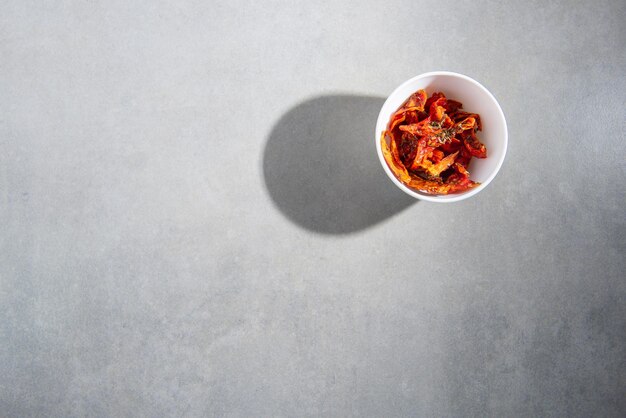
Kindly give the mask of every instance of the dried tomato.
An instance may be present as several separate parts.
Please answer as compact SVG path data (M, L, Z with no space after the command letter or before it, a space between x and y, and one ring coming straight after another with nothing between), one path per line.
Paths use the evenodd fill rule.
M467 168L472 158L487 158L487 148L477 139L476 132L483 130L479 114L462 111L462 102L449 99L441 92L435 92L429 98L424 90L419 90L411 95L407 100L391 117L386 130L381 137L381 145L384 158L394 174L400 181L410 187L428 194L446 194L463 192L480 184L471 180Z

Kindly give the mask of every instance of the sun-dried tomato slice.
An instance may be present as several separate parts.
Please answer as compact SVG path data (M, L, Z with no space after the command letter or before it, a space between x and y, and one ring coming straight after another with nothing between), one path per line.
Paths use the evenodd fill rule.
M407 185L411 180L411 178L405 166L404 166L399 158L393 137L390 138L391 143L392 144L388 145L386 139L386 134L384 131L381 137L381 146L384 157L388 165L396 177L401 181Z
M419 111L423 111L427 98L427 93L423 90L419 90L411 95L407 101L405 107L410 108L416 107Z
M485 145L480 142L473 132L466 139L464 144L466 149L469 151L472 156L479 158L487 158L487 151Z

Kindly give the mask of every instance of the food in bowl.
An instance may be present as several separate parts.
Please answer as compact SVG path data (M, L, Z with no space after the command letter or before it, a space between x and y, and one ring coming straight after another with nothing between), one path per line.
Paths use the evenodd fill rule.
M418 90L409 97L391 117L386 130L381 133L381 148L385 161L395 176L403 183L411 188L427 194L436 195L444 195L464 192L481 184L470 179L468 168L471 158L487 158L487 150L477 137L477 133L482 130L480 115L462 110L462 103L448 98L441 92L435 92L429 98L425 90Z

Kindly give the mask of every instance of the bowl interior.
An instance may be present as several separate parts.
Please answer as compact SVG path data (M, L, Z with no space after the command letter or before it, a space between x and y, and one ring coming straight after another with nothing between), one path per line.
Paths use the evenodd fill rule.
M385 170L395 183L406 192L420 199L442 201L454 201L466 198L477 193L485 187L495 176L503 161L507 145L507 131L505 118L495 98L482 86L468 77L452 73L432 73L416 77L404 83L391 94L381 109L377 123L376 134L378 151ZM476 113L480 114L482 125L482 131L478 133L478 138L487 146L487 159L481 159L473 158L468 168L472 179L482 185L463 193L438 196L425 194L409 188L397 180L382 157L379 143L381 134L385 129L391 116L406 100L412 93L423 88L429 95L439 91L444 93L447 97L461 102L465 111Z

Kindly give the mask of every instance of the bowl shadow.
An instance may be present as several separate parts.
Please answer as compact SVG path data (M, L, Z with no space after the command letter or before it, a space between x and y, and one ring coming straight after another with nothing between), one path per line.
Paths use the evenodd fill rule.
M263 171L265 183L269 194L281 212L292 221L305 229L324 234L346 234L360 231L389 218L417 202L397 188L386 175L378 159L373 136L377 117L385 99L377 97L342 95L332 95L313 98L297 105L280 118L272 130L265 147L263 159Z

